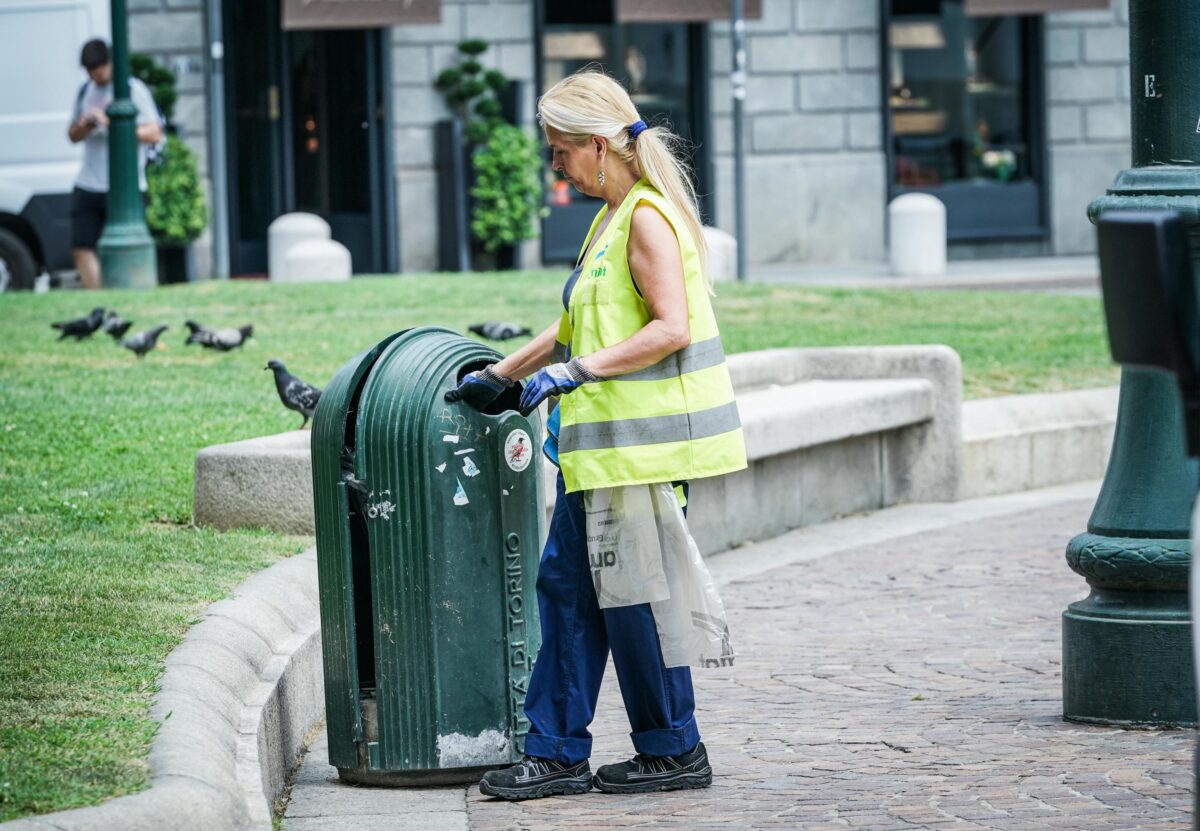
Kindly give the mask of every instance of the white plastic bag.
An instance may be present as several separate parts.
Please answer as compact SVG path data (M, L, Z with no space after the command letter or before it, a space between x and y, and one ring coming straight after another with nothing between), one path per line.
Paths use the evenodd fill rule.
M589 554L597 597L601 608L651 603L665 666L721 667L734 665L734 657L723 605L709 572L688 529L674 489L667 483L594 490L585 494Z
M654 508L649 488L645 486L594 489L584 494L589 558L597 599L601 609L633 605L668 599L670 595L660 553Z

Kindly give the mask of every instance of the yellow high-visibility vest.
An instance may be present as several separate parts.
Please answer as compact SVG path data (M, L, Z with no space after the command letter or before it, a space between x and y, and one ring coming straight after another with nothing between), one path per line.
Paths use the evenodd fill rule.
M696 245L677 210L646 180L639 180L629 192L584 262L560 324L555 358L582 357L627 340L653 319L631 276L626 254L633 209L642 202L652 204L672 225L680 245L691 334L690 344L647 368L599 382L585 384L560 399L561 420L557 452L567 492L639 484L689 480L733 472L747 467L745 446L733 390ZM608 206L597 214L582 247L585 252Z

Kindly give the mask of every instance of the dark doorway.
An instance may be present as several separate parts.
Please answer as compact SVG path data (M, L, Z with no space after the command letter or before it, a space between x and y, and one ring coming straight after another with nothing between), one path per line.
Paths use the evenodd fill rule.
M278 1L225 4L230 197L231 273L261 273L267 271L267 228L280 214L302 210L319 215L330 223L333 238L350 249L354 273L395 271L397 262L395 209L391 186L387 69L383 30L282 31Z

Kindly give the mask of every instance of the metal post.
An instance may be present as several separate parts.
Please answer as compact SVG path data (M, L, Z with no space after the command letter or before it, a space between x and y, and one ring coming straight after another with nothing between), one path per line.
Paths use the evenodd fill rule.
M129 97L129 59L125 0L111 0L112 36L113 101L107 111L109 118L109 190L107 198L108 220L98 244L102 280L105 287L128 288L150 288L157 286L157 265L155 245L146 225L141 194L139 189L138 150L136 132L137 107Z
M1063 615L1063 713L1068 720L1119 725L1195 725L1197 716L1186 577L1191 562L1190 517L1200 473L1200 465L1184 456L1182 404L1171 377L1148 369L1122 369L1119 408L1112 454L1101 492L1085 532L1072 539L1067 548L1068 564L1089 581L1089 598L1070 605ZM1130 0L1133 167L1118 174L1107 194L1088 207L1091 219L1111 210L1173 209L1181 214L1188 228L1189 253L1194 274L1200 275L1200 128L1197 124L1195 67L1200 60L1200 9L1190 0Z
M743 0L731 0L731 27L733 62L731 77L733 105L734 159L734 202L737 249L737 280L743 281L747 280L747 267L748 241L745 211L745 162L743 108L746 95L746 57L744 41L745 28Z
M209 173L211 192L211 217L213 244L213 277L226 280L230 274L229 211L226 146L224 68L223 26L221 0L209 0L207 4L207 20L209 36L208 120L209 126Z

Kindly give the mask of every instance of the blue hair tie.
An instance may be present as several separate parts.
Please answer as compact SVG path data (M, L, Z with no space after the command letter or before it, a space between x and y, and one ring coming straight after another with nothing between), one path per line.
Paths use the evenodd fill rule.
M629 135L632 140L636 140L640 133L647 129L646 123L643 120L639 119L632 123L628 128Z

